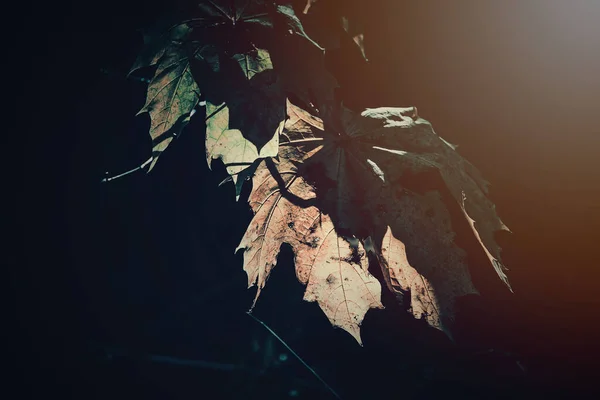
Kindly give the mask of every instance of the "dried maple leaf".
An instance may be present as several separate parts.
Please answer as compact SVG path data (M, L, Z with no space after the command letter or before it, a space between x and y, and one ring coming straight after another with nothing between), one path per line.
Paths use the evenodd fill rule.
M328 126L298 107L288 103L289 118L281 135L278 165L268 160L257 169L249 201L255 215L239 247L244 249L244 267L249 277L249 284L258 283L258 296L275 264L280 245L288 242L294 250L298 280L308 285L305 300L317 300L334 325L341 326L359 340L358 329L364 315L369 308L380 306L379 287L366 268L366 258L361 242L376 254L389 287L400 297L407 293L413 314L418 318L424 317L429 324L448 333L453 317L454 298L476 292L471 282L463 251L456 246L447 207L437 190L420 194L410 190L404 174L431 171L438 173L467 217L477 220L477 229L471 224L476 235L502 280L509 284L500 266L498 246L493 241L493 230L506 229L495 213L493 206L485 196L485 183L474 168L446 142L436 135L428 122L418 117L414 108L385 108L369 109L358 115L344 108L336 113L340 124ZM344 281L340 286L345 295L340 297L324 296L320 293L332 279L327 272L333 264L337 265L340 277L352 270L365 272L359 279ZM355 317L338 321L333 310L356 309ZM315 277L317 283L311 284L310 278ZM334 247L325 243L338 243Z
M409 173L417 174L433 172L439 175L460 208L482 248L500 279L511 289L500 258L500 248L494 240L494 231L509 230L496 214L494 205L486 196L489 184L482 177L479 171L455 151L455 147L437 135L433 130L430 123L418 116L415 108L386 108L368 109L360 115L375 124L375 128L369 132L362 131L359 126L354 125L351 129L357 129L349 136L360 136L361 140L369 144L369 148L365 155L385 173L383 178L392 183L402 181L402 175Z
M304 299L317 302L332 324L348 331L360 343L360 324L369 308L382 308L380 283L368 272L362 245L339 235L329 217L321 212L316 206L310 204L315 198L314 188L305 181L298 173L297 165L307 159L318 149L322 139L315 137L301 126L294 130L298 115L292 114L286 124L287 129L281 135L279 151L280 161L276 167L272 160L263 161L258 167L253 177L253 188L249 201L255 214L237 250L244 249L244 269L247 273L249 286L258 285L255 302L276 262L281 245L288 242L295 254L296 273L299 280L307 286ZM291 107L289 111L293 112L296 108Z

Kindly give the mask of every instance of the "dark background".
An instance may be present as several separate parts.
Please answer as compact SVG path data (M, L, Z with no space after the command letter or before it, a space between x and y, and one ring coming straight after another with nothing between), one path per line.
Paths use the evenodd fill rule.
M144 83L123 78L141 45L140 29L174 3L110 0L99 3L24 3L5 17L11 22L5 46L8 84L16 88L17 129L5 135L23 139L22 153L8 149L11 173L24 197L6 216L17 223L16 257L8 258L9 327L8 348L9 383L17 390L8 398L37 398L55 394L71 399L143 398L287 398L294 389L301 398L333 398L314 377L258 324L245 314L255 293L246 287L241 254L233 254L251 215L246 203L235 204L232 186L216 187L226 173L216 164L210 172L205 164L201 122L192 123L185 134L172 145L149 176L139 173L107 185L99 183L106 171L117 173L138 165L150 155L147 117L133 117L144 102ZM492 182L491 199L513 234L498 236L515 294L508 293L481 257L472 256L472 276L483 296L461 302L456 345L409 317L385 296L386 311L369 311L363 326L363 349L347 333L331 328L316 304L302 302L302 286L294 280L290 251L284 250L254 313L274 329L344 398L429 398L444 396L461 398L590 397L597 389L600 324L600 277L596 252L600 222L600 131L596 120L600 107L600 3L596 1L388 1L370 1L364 12L369 69L360 73L345 64L346 78L354 80L356 96L369 105L417 106L421 114ZM245 369L224 372L231 364Z

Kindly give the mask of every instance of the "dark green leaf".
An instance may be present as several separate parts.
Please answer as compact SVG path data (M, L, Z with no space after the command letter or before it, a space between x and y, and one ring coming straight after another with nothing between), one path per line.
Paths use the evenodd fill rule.
M192 112L200 100L200 91L191 73L188 53L182 45L173 45L166 48L164 54L159 60L157 69L153 78L149 84L146 103L137 115L148 111L151 119L150 132L153 143L153 161L149 169L150 170L154 167L161 152L165 150L172 140L188 122Z
M131 68L129 74L134 72L139 69L147 67L155 66L165 53L171 46L180 46L189 36L191 29L189 25L185 24L176 24L162 31L156 31L144 34L144 45L134 64Z

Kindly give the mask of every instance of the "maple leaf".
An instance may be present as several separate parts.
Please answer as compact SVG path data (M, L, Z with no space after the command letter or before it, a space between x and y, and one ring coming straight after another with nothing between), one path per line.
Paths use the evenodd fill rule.
M271 66L268 53L260 50L253 55L238 55L233 59L226 61L225 66L229 62L240 64L241 70L236 66L238 74L230 74L232 87L226 91L220 91L220 84L213 88L205 90L206 99L206 154L209 168L213 159L221 159L233 181L238 199L246 177L251 175L254 162L260 158L276 156L279 137L285 118L285 96L276 75ZM250 171L243 171L248 167Z
M286 96L282 90L280 82L274 70L265 70L253 75L251 79L239 85L236 90L225 96L224 100L230 108L230 128L239 129L247 139L254 143L259 150L267 143L270 142L275 132L279 130L279 126L286 116Z
M206 106L207 119L206 138L206 155L209 168L213 159L221 159L228 173L231 177L236 191L236 200L238 200L246 177L251 174L253 170L248 170L257 159L268 157L276 157L278 150L279 136L284 123L283 119L270 140L259 151L253 143L244 137L240 130L230 128L230 115L229 108L226 103L216 106L207 101Z
M473 234L501 280L510 288L494 233L507 228L498 217L487 195L487 183L476 169L456 152L456 148L437 135L429 122L419 117L415 108L381 107L356 113L340 105L335 98L338 81L325 69L325 53L332 50L344 64L349 56L366 63L360 9L338 0L308 0L300 17L295 14L291 0L202 0L191 17L179 22L167 21L159 31L144 35L144 48L130 71L153 66L156 72L149 84L146 102L140 113L150 113L153 154L148 171L153 168L159 156L190 121L201 98L205 102L206 156L209 169L213 160L220 159L233 182L238 200L243 183L252 176L253 187L248 200L255 215L236 250L244 250L244 264L249 286L257 286L253 307L265 286L283 243L292 246L297 279L306 286L304 300L317 303L332 324L346 330L361 344L360 325L370 308L381 308L381 284L368 270L380 267L386 285L415 317L451 335L456 297L477 292L470 279L465 252L456 245L450 215L452 207L461 211ZM328 57L328 65L335 64L336 57ZM354 87L347 78L344 86Z
M145 45L131 70L155 66L156 72L148 87L147 100L140 113L149 112L151 120L150 134L153 141L153 156L148 172L153 168L159 156L188 123L193 111L201 98L215 105L227 103L229 129L237 129L261 151L262 146L269 143L284 114L286 93L292 93L309 104L316 103L320 107L333 101L333 91L337 84L333 76L326 71L323 64L323 50L306 35L300 22L290 7L259 0L211 0L201 2L192 16L183 22L163 26L170 26L163 32L144 35ZM257 78L262 73L274 69L274 63L278 67L266 78ZM300 68L296 59L303 60Z
M243 53L256 47L262 47L264 41L268 41L270 30L273 26L270 11L271 7L270 3L263 0L208 0L199 3L196 11L189 20L194 27L198 28L196 38L203 41L216 45L222 48L224 52L231 55L239 53Z
M257 48L245 54L237 54L233 56L233 59L237 61L246 79L250 80L255 75L263 71L273 68L270 56L268 51L264 49L259 49Z
M148 112L151 118L150 133L153 143L153 158L148 170L152 169L156 163L160 154L182 130L189 121L192 112L199 102L200 98L199 89L191 72L188 51L183 44L171 41L171 44L151 58L150 63L157 63L157 68L153 77L148 86L146 103L137 115ZM189 33L189 28L182 24L175 32L182 37Z
M347 331L361 344L359 327L369 308L381 308L381 287L377 279L368 272L362 245L339 235L329 217L321 212L317 206L310 203L316 196L314 189L298 172L297 165L308 158L317 149L321 139L311 136L310 131L292 128L298 121L295 107L288 107L289 118L286 123L286 130L281 134L278 165L274 166L274 161L267 159L259 165L253 177L253 188L249 201L255 215L236 251L244 249L244 269L247 273L249 286L258 285L255 303L258 298L276 261L281 245L288 242L295 254L296 273L299 280L307 286L304 297L308 301L316 301L334 326L340 327Z
M379 288L374 277L367 272L365 252L361 242L376 255L389 288L410 304L413 315L450 334L455 297L477 292L471 282L463 250L456 246L447 207L439 192L434 190L421 194L412 191L404 175L433 171L439 175L470 223L476 236L502 280L509 285L499 260L499 248L493 241L493 231L506 228L495 214L494 207L485 196L486 185L475 168L455 152L454 148L434 133L429 123L418 116L414 108L386 108L368 109L358 115L344 108L333 112L340 123L330 126L288 102L288 119L280 138L279 163L267 159L257 168L249 201L255 215L238 249L244 248L244 266L249 278L249 285L258 284L257 298L266 282L282 243L289 243L294 251L297 277L308 287L304 299L317 301L334 325L342 327L360 341L358 330L364 314L371 308L380 307ZM334 296L323 292L328 279L338 285L344 295ZM337 319L337 309L354 309L353 318ZM337 279L353 272L361 277L341 282ZM331 265L338 267L338 274L330 278Z
M282 82L283 89L295 94L306 103L328 101L333 98L333 90L337 84L332 75L328 73L323 64L324 50L306 34L301 22L290 5L260 0L210 0L199 4L197 14L188 21L194 29L193 39L201 43L209 43L215 45L226 55L237 59L245 57L259 49L269 55ZM239 64L244 68L243 63Z
M407 108L386 108L368 109L360 115L376 126L369 132L361 131L360 127L355 125L351 127L348 134L360 136L362 141L370 144L366 156L386 172L385 176L392 182L402 181L402 175L410 172L419 174L433 172L438 174L460 208L472 231L499 277L511 289L500 256L500 248L494 240L494 231L509 230L496 214L495 207L487 197L489 183L483 179L479 171L455 151L456 147L437 135L429 122L419 117L415 107ZM399 148L403 150L393 150Z
M140 69L155 66L169 47L173 45L178 46L188 39L192 29L188 24L175 22L172 17L164 21L158 21L154 27L144 32L143 33L143 40L144 44L133 65L130 69L129 75Z

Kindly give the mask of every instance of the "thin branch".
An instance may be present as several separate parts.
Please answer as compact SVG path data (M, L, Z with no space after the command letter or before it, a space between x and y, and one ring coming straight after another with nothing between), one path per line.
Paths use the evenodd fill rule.
M149 163L153 161L153 157L151 157L139 166L127 171L112 177L102 179L101 182L106 183L111 181L125 176L135 172L146 167ZM215 111L205 118L205 122L210 118L223 109L227 105L224 103ZM198 106L204 107L207 103L204 101L199 101ZM190 119L196 112L195 107L190 114Z
M297 358L317 379L333 394L336 398L341 400L341 398L334 389L323 380L314 369L307 364L289 345L268 326L261 320L256 317L249 311L247 314L248 315L257 322L259 323L281 343L285 346L287 350Z
M118 179L125 176L135 172L144 168L153 160L153 157L151 157L142 164L130 170L114 176L108 178L104 178L101 182L106 183L116 179Z

